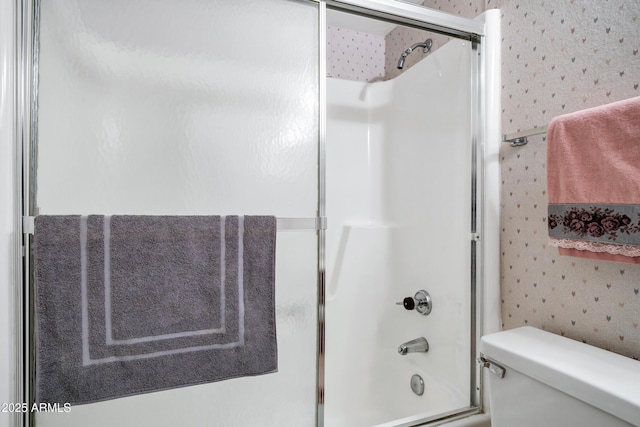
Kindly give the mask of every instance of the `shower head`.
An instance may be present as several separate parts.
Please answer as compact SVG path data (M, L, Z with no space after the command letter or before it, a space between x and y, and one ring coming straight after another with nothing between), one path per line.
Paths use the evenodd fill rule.
M402 69L404 65L405 59L408 54L406 50L401 56L399 60L398 61L397 67L398 69Z
M406 57L415 49L419 47L422 47L425 54L429 52L432 46L432 39L429 38L423 42L416 43L414 44L402 53L398 61L397 68L399 69L403 69Z

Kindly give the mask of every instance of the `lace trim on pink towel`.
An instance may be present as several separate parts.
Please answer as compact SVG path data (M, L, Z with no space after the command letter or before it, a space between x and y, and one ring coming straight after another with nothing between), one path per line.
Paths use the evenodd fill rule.
M562 239L550 237L549 244L551 246L569 249L583 250L600 253L608 253L614 255L622 255L630 257L640 257L640 246L632 245L627 245L609 244L597 242L566 239Z

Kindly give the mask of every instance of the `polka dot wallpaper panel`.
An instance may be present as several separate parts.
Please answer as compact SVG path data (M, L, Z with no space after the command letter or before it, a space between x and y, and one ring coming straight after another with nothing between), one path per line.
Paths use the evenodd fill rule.
M559 256L557 248L548 246L546 175L546 136L529 137L528 145L517 149L504 142L501 148L501 262L502 316L504 329L530 325L637 359L640 355L640 266ZM545 125L555 116L640 95L640 30L640 2L629 0L590 1L584 0L549 1L537 0L487 0L486 8L500 8L502 19L502 122L503 134Z
M383 79L385 72L385 38L379 35L343 28L328 26L327 31L327 77L369 82Z

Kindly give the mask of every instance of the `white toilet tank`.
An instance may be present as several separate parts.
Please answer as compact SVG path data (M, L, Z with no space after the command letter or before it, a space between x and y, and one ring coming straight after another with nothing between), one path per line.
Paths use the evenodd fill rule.
M484 371L484 377L488 382L492 427L571 427L575 426L586 427L640 426L640 362L620 355L531 327L523 327L484 336L481 340L480 351L490 368ZM504 377L500 378L500 368L504 368Z

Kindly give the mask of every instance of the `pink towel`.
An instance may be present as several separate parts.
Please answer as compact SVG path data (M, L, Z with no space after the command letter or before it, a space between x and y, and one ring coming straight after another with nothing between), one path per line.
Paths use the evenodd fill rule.
M590 109L557 117L550 122L547 135L548 152L547 163L547 174L549 205L549 225L550 245L559 247L560 254L579 257L640 264L640 96Z

